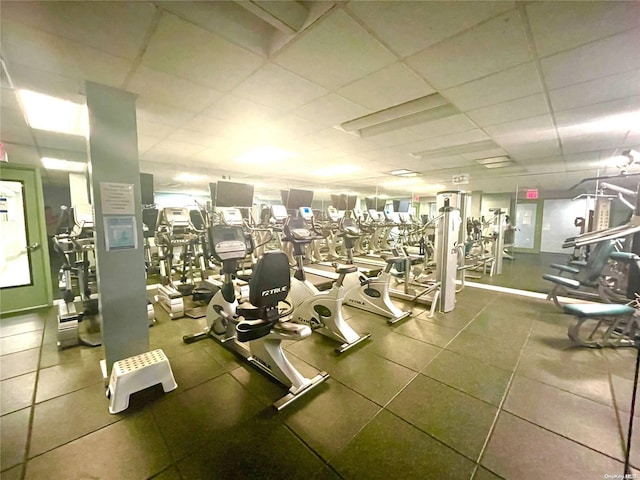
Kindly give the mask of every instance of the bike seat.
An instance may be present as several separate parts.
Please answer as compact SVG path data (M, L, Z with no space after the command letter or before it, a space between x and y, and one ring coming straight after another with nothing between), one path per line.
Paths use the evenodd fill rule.
M339 274L345 274L352 273L357 271L357 266L353 265L337 264L335 266L335 272Z
M237 341L246 342L258 339L267 335L270 333L273 327L273 323L262 320L247 320L243 321L240 321L236 326Z

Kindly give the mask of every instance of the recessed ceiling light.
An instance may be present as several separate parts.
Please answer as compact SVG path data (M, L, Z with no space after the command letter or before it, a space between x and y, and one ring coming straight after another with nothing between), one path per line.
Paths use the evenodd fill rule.
M276 162L281 161L294 156L294 153L270 146L263 146L250 151L236 158L236 161L243 163L260 164Z
M81 104L39 93L28 90L18 90L18 97L31 128L41 130L63 133L72 135L85 136L88 134L88 113L86 105Z
M343 175L353 173L362 169L359 166L346 164L347 165L337 165L317 170L311 173L314 175L325 177L339 175Z
M84 172L86 169L86 164L81 162L74 162L63 159L60 159L48 157L41 158L41 162L44 167L49 170L59 170L71 172Z
M395 170L388 172L392 175L405 175L413 173L415 173L411 171L406 169L397 169L399 170Z

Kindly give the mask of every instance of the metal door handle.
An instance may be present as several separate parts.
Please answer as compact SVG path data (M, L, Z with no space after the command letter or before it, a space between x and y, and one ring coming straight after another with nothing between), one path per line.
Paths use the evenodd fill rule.
M40 243L39 245L38 241L27 246L26 249L27 251L32 252L40 248Z

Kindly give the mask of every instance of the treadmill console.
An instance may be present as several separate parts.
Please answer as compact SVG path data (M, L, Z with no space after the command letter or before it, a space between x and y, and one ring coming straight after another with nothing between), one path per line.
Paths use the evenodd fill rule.
M238 226L215 225L209 228L209 236L213 250L213 254L216 259L220 261L231 260L241 260L247 255L249 248L242 227Z
M299 209L299 213L300 217L306 221L311 221L313 218L313 213L311 207L300 207Z
M159 218L157 224L160 225L168 225L172 227L188 227L191 223L189 214L187 208L164 208L160 211Z
M243 219L240 210L236 208L224 208L221 213L222 222L226 225L233 226L243 226Z
M336 222L340 219L340 215L338 211L335 207L331 206L327 208L327 213L329 218L331 222Z
M271 215L274 220L279 223L285 221L288 216L287 210L285 206L283 205L272 205L271 208Z

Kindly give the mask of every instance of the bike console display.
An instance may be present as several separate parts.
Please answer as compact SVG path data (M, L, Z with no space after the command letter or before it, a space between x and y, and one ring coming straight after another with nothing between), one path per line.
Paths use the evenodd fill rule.
M242 227L234 226L214 225L209 228L209 237L213 251L213 255L218 261L233 260L241 260L246 256L250 248L247 244L247 240L244 234Z

